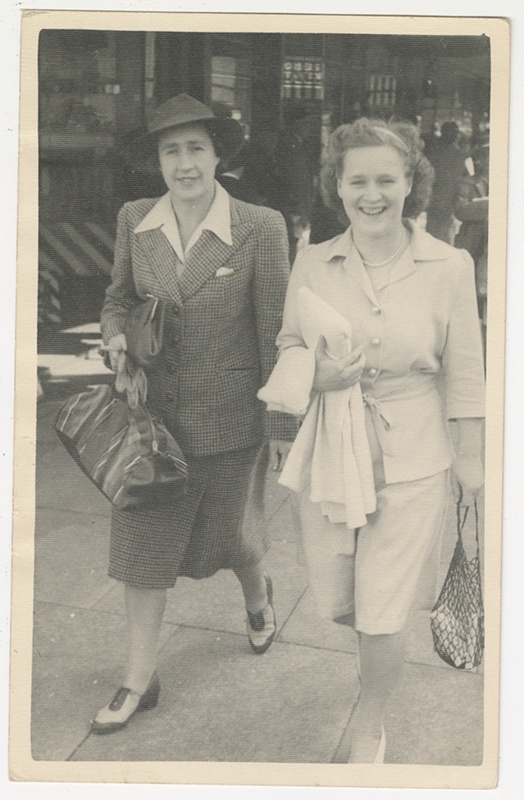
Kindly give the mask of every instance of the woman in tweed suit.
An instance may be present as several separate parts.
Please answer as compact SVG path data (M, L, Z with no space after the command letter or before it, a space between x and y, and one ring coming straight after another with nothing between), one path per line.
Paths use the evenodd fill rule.
M275 339L279 329L289 270L286 227L280 213L233 199L215 180L215 170L221 159L231 157L244 142L241 127L235 120L215 118L209 107L186 95L178 95L160 106L151 117L148 134L137 144L147 153L155 150L168 191L161 199L144 199L126 203L119 213L114 268L102 313L102 332L114 369L120 369L126 348L124 329L127 312L147 294L169 301L164 348L159 363L147 371L149 407L166 425L181 446L189 464L188 492L178 506L112 513L109 575L124 582L129 629L129 657L123 683L110 704L100 710L91 726L96 733L107 733L125 726L134 712L156 706L160 689L155 664L167 590L179 575L202 579L225 567L234 570L241 584L247 611L247 632L252 649L258 654L268 649L276 630L271 581L260 565L269 544L256 525L253 502L247 503L254 472L264 470L270 448L274 457L282 457L295 423L281 415L265 415L255 394L271 372L276 356ZM271 439L271 448L261 446L265 439Z
M331 135L323 185L331 206L351 224L345 232L326 242L306 248L295 261L286 298L283 327L277 341L281 351L305 347L300 328L299 292L306 285L350 322L354 351L339 360L328 358L323 347L317 347L314 389L319 393L342 390L360 381L366 412L366 425L375 481L376 511L367 515L366 524L356 530L322 516L319 503L311 502L308 488L300 495L301 537L311 586L320 614L353 625L359 634L360 694L350 722L351 762L383 762L385 749L384 717L387 701L399 678L403 662L405 621L429 557L438 547L448 500L449 476L457 499L468 506L482 488L481 433L484 410L484 369L472 261L468 253L437 240L411 222L423 209L429 193L431 172L417 132L413 125L362 119L351 125L342 125ZM456 455L450 445L447 420L456 421L458 446ZM336 429L329 432L336 442Z

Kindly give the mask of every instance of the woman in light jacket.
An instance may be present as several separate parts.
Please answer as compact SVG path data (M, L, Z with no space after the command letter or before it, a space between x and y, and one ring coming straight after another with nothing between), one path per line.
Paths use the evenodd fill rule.
M258 527L252 505L246 504L253 481L255 466L261 469L269 448L261 445L270 438L275 458L284 444L281 439L292 438L295 422L280 415L265 416L255 393L271 371L276 357L275 339L279 329L289 270L287 236L284 220L278 212L233 199L214 178L220 160L231 158L244 142L241 126L233 119L216 118L206 105L187 95L177 95L158 107L150 119L148 134L135 145L135 156L155 159L167 187L166 195L126 203L119 213L114 267L101 318L102 334L116 372L123 367L127 345L124 332L127 313L149 294L168 302L163 351L157 364L147 370L148 406L174 436L188 460L188 492L177 505L126 511L112 509L109 575L123 582L129 630L129 654L121 686L111 702L98 711L91 728L97 734L109 733L125 726L136 711L155 707L161 688L155 665L167 591L181 575L200 579L226 568L236 572L245 599L247 633L252 650L259 655L268 649L276 633L271 580L262 569L262 558L269 545Z
M320 345L316 350L315 392L340 391L360 381L366 409L366 427L372 458L377 507L363 527L350 532L345 525L329 523L305 492L299 502L303 513L302 540L311 587L321 614L353 624L359 635L360 695L351 719L351 762L382 761L385 749L384 714L388 698L399 678L404 658L404 628L428 554L438 545L448 498L449 474L455 491L467 505L482 487L481 440L484 373L472 260L468 254L430 236L412 222L426 206L433 174L413 125L361 119L350 125L342 125L331 135L323 177L325 193L350 225L344 233L300 253L293 268L285 306L283 326L277 340L280 351L306 346L299 329L298 290L305 285L351 322L353 351L336 361ZM454 453L448 431L448 420L456 420L458 447Z

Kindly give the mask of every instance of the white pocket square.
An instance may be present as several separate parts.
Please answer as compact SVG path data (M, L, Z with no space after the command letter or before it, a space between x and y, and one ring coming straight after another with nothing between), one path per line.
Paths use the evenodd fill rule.
M227 267L221 267L215 272L215 277L224 277L233 274L234 270L234 269Z

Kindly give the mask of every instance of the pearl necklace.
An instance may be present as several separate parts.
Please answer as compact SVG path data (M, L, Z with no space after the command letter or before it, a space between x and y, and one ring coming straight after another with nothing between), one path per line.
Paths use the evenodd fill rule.
M402 233L400 245L393 255L392 255L382 262L377 263L373 263L365 260L361 255L362 262L366 267L377 268L383 267L391 263L398 258L405 244L405 233L403 228Z

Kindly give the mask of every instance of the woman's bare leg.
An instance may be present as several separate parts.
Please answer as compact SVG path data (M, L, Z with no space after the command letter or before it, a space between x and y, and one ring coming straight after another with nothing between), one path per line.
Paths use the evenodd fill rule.
M266 608L268 604L267 586L262 565L260 561L241 568L235 568L234 571L241 585L244 596L246 609L252 613L256 613Z
M351 743L350 763L369 763L373 762L379 745L385 710L389 698L399 679L404 661L405 641L404 631L391 634L375 635L359 633L360 647L360 667L361 689L358 701L350 721Z
M161 625L165 609L167 590L144 589L125 584L125 599L128 627L128 653L127 666L122 686L131 690L115 708L113 701L99 710L93 723L93 731L100 733L107 733L122 727L136 710L150 682L156 667ZM119 698L120 692L114 697Z
M156 668L161 626L165 610L167 595L167 589L146 589L125 584L125 601L128 625L128 640L129 646L127 668L125 675L124 685L141 695L148 685L152 675Z

